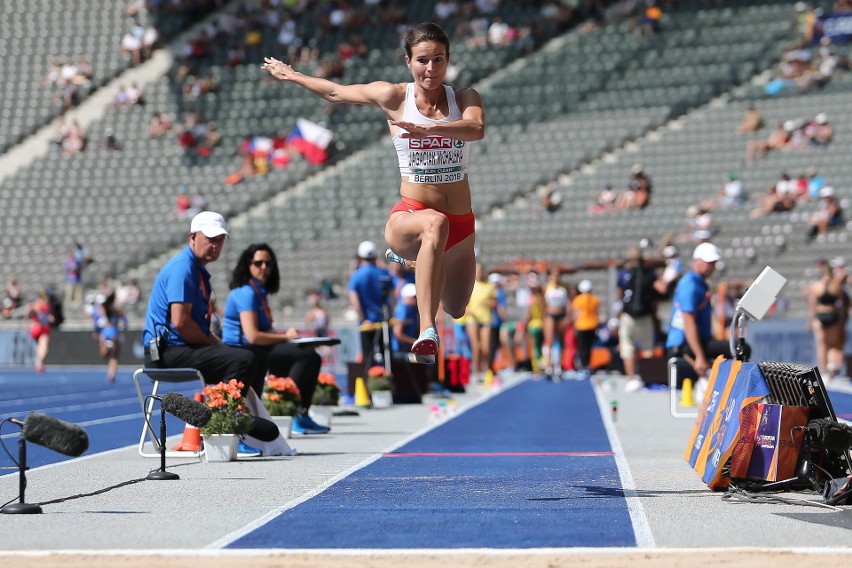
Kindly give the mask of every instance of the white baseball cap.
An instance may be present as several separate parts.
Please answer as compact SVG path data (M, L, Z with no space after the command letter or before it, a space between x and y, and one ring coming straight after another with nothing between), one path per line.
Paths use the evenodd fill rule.
M376 259L378 255L377 247L375 243L371 241L362 241L359 245L357 250L357 254L359 258L368 259Z
M202 232L207 238L214 238L223 235L229 236L225 221L221 214L211 211L202 211L195 216L191 222L190 233Z
M721 259L721 252L717 246L709 242L705 242L698 245L693 252L693 259L701 260L708 263L712 263Z
M589 279L584 279L579 282L578 287L578 291L581 293L589 293L592 289L592 283Z
M414 283L406 283L401 289L400 294L402 298L412 298L416 296L416 287Z

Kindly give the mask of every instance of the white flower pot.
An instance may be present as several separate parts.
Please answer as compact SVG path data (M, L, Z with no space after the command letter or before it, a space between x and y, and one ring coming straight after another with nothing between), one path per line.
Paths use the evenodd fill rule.
M330 426L335 406L319 405L312 405L308 411L310 418L314 420L318 424L324 426Z
M204 435L204 454L207 462L223 462L236 461L237 457L237 451L239 440L239 436L235 434L225 434L215 435Z
M271 419L278 427L282 437L286 439L290 437L292 426L293 420L293 416L271 416Z
M392 406L393 402L392 391L375 391L371 395L372 404L373 408L387 408Z

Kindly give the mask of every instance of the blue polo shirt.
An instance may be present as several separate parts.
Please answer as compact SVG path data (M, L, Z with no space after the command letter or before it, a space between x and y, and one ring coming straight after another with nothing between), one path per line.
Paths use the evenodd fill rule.
M708 283L698 274L691 270L680 279L674 291L670 326L666 343L667 348L687 345L683 328L683 312L695 314L699 335L702 342L706 342L712 338L712 312L711 297Z
M268 293L258 280L252 279L253 283L257 288L257 292L250 283L234 289L230 292L226 302L222 327L222 342L228 345L240 346L249 344L243 331L240 319L240 313L250 311L257 313L257 323L259 331L270 331L271 323L262 304Z
M416 304L412 305L408 305L401 301L394 307L393 317L397 320L404 321L403 326L403 333L411 337L418 337L420 324L418 308ZM393 351L410 351L411 343L401 344L395 335L391 334L391 347Z
M142 339L145 347L155 334L166 338L165 345L188 345L170 324L170 304L175 303L191 303L191 318L197 323L203 333L208 334L211 326L207 320L208 300L212 291L209 273L196 257L188 245L183 250L170 259L160 271L154 283L150 297ZM206 293L202 295L202 283Z
M371 263L364 263L350 277L348 289L357 293L364 317L371 322L383 322L383 306L386 301L384 293L386 290L390 295L391 277L389 272Z

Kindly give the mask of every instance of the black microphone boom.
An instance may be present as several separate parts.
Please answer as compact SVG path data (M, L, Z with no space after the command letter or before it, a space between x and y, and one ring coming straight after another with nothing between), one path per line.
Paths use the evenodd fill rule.
M24 419L21 435L22 439L35 444L40 445L67 456L76 457L82 455L89 447L88 435L82 427L38 412L32 412Z
M212 417L212 411L208 406L177 393L169 392L162 397L162 407L164 411L175 416L191 426L198 428L205 427Z

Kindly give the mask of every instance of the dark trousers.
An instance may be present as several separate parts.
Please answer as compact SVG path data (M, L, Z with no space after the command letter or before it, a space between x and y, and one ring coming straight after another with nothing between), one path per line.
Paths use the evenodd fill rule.
M253 387L259 397L262 392L263 382L257 383L258 370L262 363L252 351L220 344L216 345L198 347L184 346L168 346L161 349L159 364L152 364L147 352L145 358L145 365L163 368L194 368L200 370L204 378L206 384L214 384L235 378L243 382L246 388Z
M375 364L383 364L385 347L383 337L383 330L380 328L372 330L361 331L360 335L363 359L365 366L371 366ZM380 361L373 356L377 349L380 356Z
M299 389L302 400L302 406L306 409L310 407L312 398L315 390L322 362L320 355L311 347L304 347L288 342L284 342L269 346L262 346L248 345L242 348L255 354L258 361L256 375L252 381L260 385L261 390L257 393L262 393L265 377L268 372L279 377L291 377Z
M145 366L164 368L195 368L201 372L206 384L215 384L235 378L244 383L246 389L251 386L259 397L263 391L263 376L258 369L266 370L261 366L263 362L253 351L225 345L212 345L199 347L183 346L169 346L161 349L159 362L152 363L149 353L145 352ZM270 421L255 417L249 435L264 441L276 440L278 434L277 426ZM256 381L260 373L260 383Z
M313 347L296 345L288 342L275 344L267 351L267 368L269 373L281 377L291 377L299 389L302 400L302 405L305 409L309 408L316 388L322 363L322 358Z
M596 337L596 332L593 328L592 330L579 330L575 331L576 341L577 359L579 363L579 370L585 370L589 369L589 364L591 356L592 347Z

